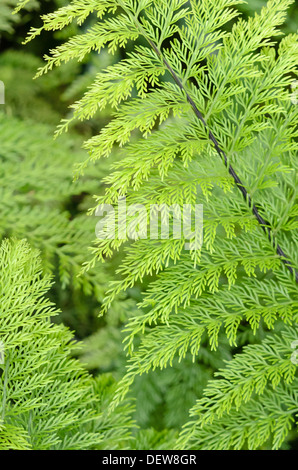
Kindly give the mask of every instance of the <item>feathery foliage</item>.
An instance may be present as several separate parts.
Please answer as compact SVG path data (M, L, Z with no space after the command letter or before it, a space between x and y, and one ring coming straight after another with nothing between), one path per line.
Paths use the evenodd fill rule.
M95 292L99 299L102 295L100 286L106 274L93 271L83 278L77 277L84 259L84 249L86 241L91 243L94 236L94 227L91 221L82 223L82 216L71 212L72 201L78 198L83 194L98 189L98 183L104 172L91 172L77 184L72 184L71 171L73 163L80 160L83 154L78 148L78 142L75 136L56 143L52 139L53 129L48 126L15 119L0 113L1 161L1 214L0 231L1 237L14 236L18 238L26 237L31 245L41 250L43 255L44 269L47 273L53 272L58 260L58 270L62 287L67 287L71 282L75 289L82 288L86 294Z
M223 379L210 381L203 395L191 409L192 420L184 428L177 442L179 448L280 448L291 435L297 413L297 381L294 377L297 366L290 361L291 343L297 336L297 237L297 107L291 100L291 84L297 72L297 33L289 34L276 43L292 0L269 0L261 11L246 20L240 17L236 6L245 2L234 0L170 0L98 0L75 0L55 12L42 17L42 27L31 29L27 40L35 39L44 30L61 30L72 22L82 25L90 14L96 15L98 21L45 55L45 65L38 70L37 77L72 59L81 61L92 51L99 53L104 49L113 54L119 47L127 50L123 58L99 72L83 97L71 106L72 116L61 123L57 135L68 129L71 124L93 118L109 106L113 111L111 121L83 145L90 155L76 166L76 176L81 177L88 171L89 165L113 154L115 148L120 147L120 160L112 164L110 173L103 180L107 186L105 194L97 197L97 208L105 203L117 206L118 198L125 195L128 204L142 203L149 213L151 204L184 205L204 204L204 243L201 250L184 250L186 238L154 240L140 238L125 245L125 254L117 272L119 279L111 284L104 303L106 311L118 294L145 280L147 289L140 304L141 312L126 323L125 348L129 355L127 371L116 392L111 410L115 410L130 389L136 377L150 371L172 366L175 360L184 361L189 354L194 362L199 360L200 348L207 336L210 351L216 353L225 337L233 354L244 331L256 334L262 329L265 333L255 338L259 343L242 348L220 372ZM92 247L93 259L85 264L84 275L118 251L130 238L126 236L119 238L97 239ZM229 31L223 27L228 23L233 25Z
M133 424L130 417L131 405L127 402L122 408L122 412L107 417L106 409L113 393L114 383L112 378L108 376L90 377L77 360L70 358L74 345L72 333L63 325L55 325L49 320L59 312L45 296L51 285L51 277L42 275L42 264L37 251L31 249L25 241L14 241L3 240L0 250L0 262L1 316L0 336L6 358L0 366L1 375L0 380L1 401L0 408L0 449L65 449L116 448L130 437L130 432Z

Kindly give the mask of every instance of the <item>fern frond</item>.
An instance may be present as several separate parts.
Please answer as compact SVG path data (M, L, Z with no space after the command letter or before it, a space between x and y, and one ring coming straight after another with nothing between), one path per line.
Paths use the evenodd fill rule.
M98 393L100 387L105 388L102 393L107 394L108 387L103 387L103 382L106 386L108 382L104 377L98 378L96 387L91 376L86 373L78 361L70 358L74 346L72 333L64 326L51 323L49 319L59 313L45 296L51 284L49 276L42 277L42 264L37 251L32 251L25 241L15 241L3 240L0 251L1 265L0 288L2 292L0 338L4 349L5 359L0 367L2 371L0 380L1 400L0 410L1 418L1 427L4 431L0 439L1 448L44 449L85 449L104 445L105 438L116 447L121 439L125 439L132 424L129 415L131 407L125 404L123 414L117 424L114 417L107 419L105 412L106 406L101 409L103 396Z
M297 330L286 326L282 331L280 335L269 334L260 345L250 345L245 347L243 352L237 355L222 369L215 374L221 378L210 381L205 389L203 398L198 401L191 411L191 416L196 418L195 428L190 421L181 434L178 443L183 448L187 445L203 446L209 448L241 448L246 442L249 449L254 449L263 445L273 433L273 449L279 448L289 432L295 420L294 417L297 412L297 380L295 376L298 368L291 360L292 351L291 346L292 342L297 340ZM216 440L220 428L222 432L222 438ZM256 424L248 423L248 419L254 420ZM252 419L252 413L255 409L255 419ZM281 402L284 406L283 412L280 408ZM238 425L237 431L234 423ZM260 396L258 400L255 395Z
M241 1L150 1L114 0L97 2L98 8L114 16L99 15L97 26L53 51L43 71L72 57L79 59L94 48L99 51L104 46L110 54L123 45L128 50L120 60L99 73L83 97L72 106L72 115L61 123L57 135L67 130L70 123L91 118L109 106L114 110L110 122L83 145L90 155L77 165L76 176L83 176L91 164L116 152L120 157L105 180L107 190L96 197L96 206L89 211L92 215L104 204L110 204L115 210L115 221L110 214L110 223L119 221L118 199L125 196L128 204L143 203L144 212L140 219L147 228L149 206L165 203L176 206L204 204L206 242L195 252L185 250L186 237L151 240L140 237L129 243L129 234L119 237L96 240L92 248L92 259L84 265L84 272L111 257L127 242L125 254L117 272L118 279L111 284L104 302L104 308L109 308L117 295L141 282L146 286L139 313L127 321L125 345L129 355L127 370L116 391L110 410L114 410L129 392L136 377L156 369L163 369L190 356L194 362L199 356L204 340L214 355L224 340L232 355L243 332L261 335L222 370L223 382L215 380L206 387L206 394L198 403L199 417L187 425L179 440L180 447L233 448L280 448L287 437L296 413L294 367L290 360L290 345L285 345L287 334L294 338L297 321L297 285L298 273L296 221L297 191L295 153L297 149L297 108L291 101L289 86L297 71L297 34L288 35L276 44L292 0L269 0L263 9L248 19L238 18L236 7ZM49 29L55 29L65 21L64 13L59 11L42 19ZM80 7L69 19L89 11L84 2L72 2L70 8ZM230 31L222 30L227 21L233 21ZM102 38L93 33L102 27ZM211 430L204 426L204 415ZM127 226L134 221L128 216Z

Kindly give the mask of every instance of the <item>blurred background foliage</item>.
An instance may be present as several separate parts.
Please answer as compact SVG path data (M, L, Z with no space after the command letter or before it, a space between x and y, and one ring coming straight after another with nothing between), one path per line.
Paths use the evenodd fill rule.
M84 152L81 147L84 140L98 132L109 121L109 109L87 122L78 124L66 135L53 140L54 131L60 120L69 114L68 106L80 97L92 82L96 73L118 58L108 55L105 51L99 55L92 52L82 63L71 61L39 79L32 81L36 71L42 64L42 56L70 36L78 32L79 27L74 25L62 32L43 33L38 39L25 46L21 45L30 27L40 25L40 15L51 11L67 3L67 0L46 0L29 2L25 11L16 15L11 15L17 0L0 0L0 78L5 84L5 105L0 105L0 214L0 238L13 235L19 238L27 238L31 245L42 251L45 272L52 272L55 282L50 295L62 313L58 320L70 328L83 346L76 353L92 374L111 372L117 380L122 377L125 369L125 356L122 343L123 335L122 328L128 317L138 315L137 303L141 298L141 287L135 287L117 299L105 317L99 317L100 306L109 281L113 280L121 254L104 264L99 264L83 276L78 276L82 263L88 260L88 248L95 237L96 218L86 216L87 209L93 206L92 196L103 191L101 180L108 172L110 161L88 169L79 181L73 182L73 165L85 159ZM171 448L180 426L187 420L189 408L194 404L215 369L222 366L225 359L231 358L231 350L223 337L220 348L211 354L205 340L197 363L193 364L190 357L181 364L174 362L173 367L162 371L155 371L137 379L132 391L136 404L136 420L140 428L136 448L154 449ZM292 5L283 32L289 33L297 30L298 16L298 3ZM266 2L262 0L251 0L241 6L241 14L247 16L259 11ZM247 338L247 331L243 331L243 343L258 341L256 336ZM117 159L116 149L112 158Z

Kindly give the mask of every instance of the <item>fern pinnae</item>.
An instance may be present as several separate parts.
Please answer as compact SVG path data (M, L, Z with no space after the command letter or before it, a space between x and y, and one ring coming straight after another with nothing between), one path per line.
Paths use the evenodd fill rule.
M242 194L245 201L247 202L259 224L276 250L276 253L281 257L282 261L298 283L298 272L292 266L291 262L277 242L272 232L272 229L269 222L262 217L257 207L256 203L253 202L245 186L233 167L229 162L226 153L222 150L220 145L211 130L209 130L206 122L202 114L193 100L187 91L184 85L160 50L154 42L149 38L137 17L132 15L126 8L122 1L118 0L119 4L123 9L132 19L136 26L155 52L171 75L177 85L183 93L198 119L200 120L207 131L210 139L214 145L216 151L228 170L238 188ZM293 0L289 0L287 4L291 4Z
M277 34L291 0L269 0L266 8L249 20L238 20L231 33L216 31L228 19L232 19L238 12L224 8L241 2L218 0L187 1L113 0L107 2L98 0L100 5L114 5L119 19L123 10L131 21L131 30L148 41L147 47L138 45L122 60L98 75L94 84L73 108L74 119L89 119L109 104L113 109L112 121L84 145L90 158L78 167L78 173L84 171L88 163L112 155L118 145L120 158L105 181L109 186L104 195L97 198L98 207L105 203L116 205L118 197L125 195L128 203L143 202L146 208L152 203L194 204L202 198L206 207L206 243L195 259L183 247L183 240L163 240L155 245L153 241L135 240L126 250L124 260L118 271L121 278L110 285L104 304L107 310L117 294L140 283L147 285L146 276L157 275L155 280L150 279L138 313L125 324L125 348L130 356L126 374L120 383L109 410L115 409L132 387L135 378L158 368L163 369L189 357L200 370L207 355L216 361L223 350L230 352L226 369L216 364L224 378L210 383L202 400L192 410L193 421L187 423L177 443L182 447L231 448L271 446L278 449L288 436L297 407L294 403L294 365L290 360L290 341L296 339L294 326L297 322L297 285L289 275L298 265L295 249L297 220L294 152L297 148L294 128L298 113L289 102L288 86L296 69L296 36L281 42L276 55L272 38ZM92 248L93 258L84 268L94 267L97 260L104 261L121 247L126 240L97 240ZM290 326L290 334L284 336L286 345L280 356L277 337ZM252 347L232 359L233 348L241 346L250 341ZM222 384L226 388L221 401L217 399ZM164 80L164 74L171 74L171 80ZM218 171L218 155L223 163ZM185 20L183 26L177 23L181 17ZM268 360L268 347L273 352ZM164 48L165 40L172 47Z

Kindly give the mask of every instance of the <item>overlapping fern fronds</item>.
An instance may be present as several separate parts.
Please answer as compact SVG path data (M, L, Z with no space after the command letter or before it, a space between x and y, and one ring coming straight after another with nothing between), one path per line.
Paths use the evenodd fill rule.
M108 417L106 410L112 396L115 385L112 377L102 375L95 379L88 375L78 361L70 357L75 346L73 335L65 326L52 324L51 318L59 313L52 303L45 296L51 285L51 277L42 275L42 263L37 250L32 250L25 241L3 240L0 249L0 290L1 294L0 333L1 344L0 387L1 400L0 407L0 449L65 449L116 448L128 439L133 425L130 416L132 409L128 402L123 406L122 411Z
M77 175L83 175L89 164L111 155L115 146L123 147L121 161L116 163L105 181L108 185L105 196L98 196L98 204L117 204L119 196L126 196L127 203L142 203L148 212L151 204L204 204L205 241L201 250L194 252L184 250L185 240L137 240L126 247L126 254L118 271L119 281L112 284L105 301L107 308L118 294L154 273L158 276L148 287L141 305L145 311L128 322L126 346L131 356L126 373L115 396L114 407L123 399L135 377L152 369L170 366L176 357L182 362L189 352L196 361L203 335L207 334L211 351L217 348L220 334L225 333L232 348L238 345L239 329L266 330L264 341L236 356L222 373L226 379L222 410L217 409L221 382L211 383L204 396L193 409L193 415L200 415L182 433L179 443L184 447L201 445L212 448L280 447L288 435L297 411L294 405L296 389L295 368L289 359L290 343L296 335L297 315L297 205L297 107L291 100L290 86L297 71L297 34L291 34L276 42L292 0L269 0L261 12L246 20L238 17L237 0L202 1L166 0L114 0L100 1L74 0L69 5L43 17L43 25L29 33L30 40L45 30L61 29L72 21L83 22L91 12L97 15L98 23L50 52L45 58L46 65L37 72L38 76L71 59L81 60L92 50L99 52L104 48L113 53L116 48L129 46L126 56L117 63L99 72L93 84L81 99L72 106L73 116L61 124L58 134L67 129L70 123L91 118L108 106L115 110L110 123L83 145L90 156L77 167ZM96 261L106 259L129 239L96 240L93 249L94 259L85 266L85 272L94 267ZM211 412L214 416L212 432L200 427ZM282 354L278 346L272 346L280 337L278 328L284 328ZM246 371L245 366L255 355L257 359ZM233 23L230 33L222 27L229 22ZM268 344L275 350L267 359ZM233 373L238 366L240 375L234 379ZM268 360L268 367L258 368ZM251 418L261 416L256 423ZM269 379L268 389L263 389Z
M83 204L84 198L96 191L102 177L105 173L105 169L92 170L75 184L73 184L71 170L74 163L81 160L84 155L79 148L79 138L74 135L55 143L52 136L54 131L51 126L24 121L10 117L2 113L0 117L0 133L1 145L0 152L1 168L0 179L1 209L0 232L1 238L11 236L22 238L26 237L32 246L41 250L45 273L52 273L57 269L62 288L70 287L76 290L80 289L87 295L94 294L99 301L103 301L105 284L108 277L112 278L105 266L98 270L92 270L83 278L77 276L85 259L86 243L91 243L95 232L93 221L85 216L79 204Z

